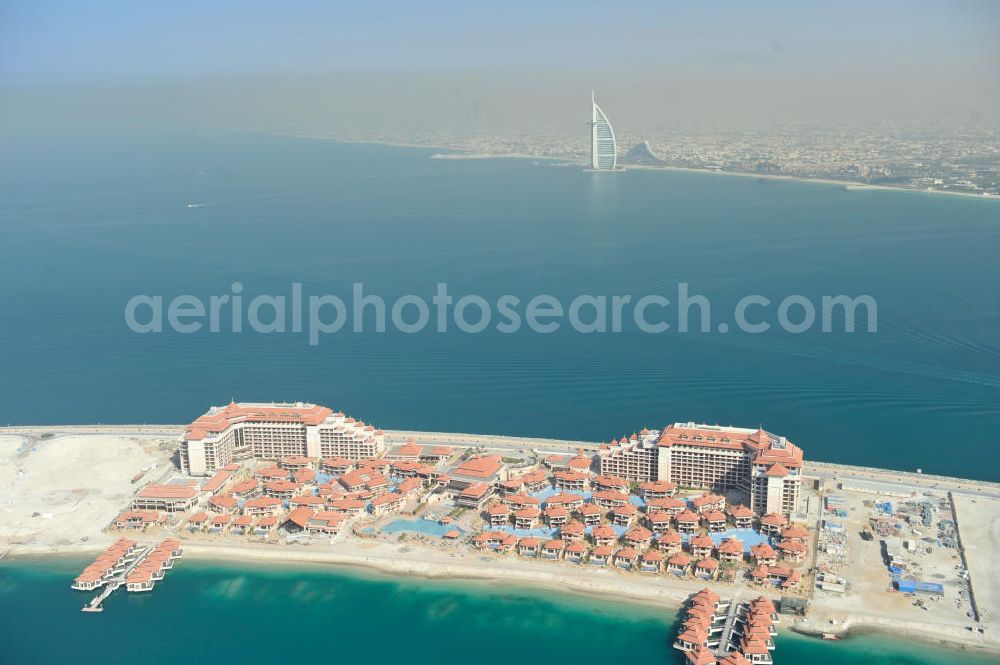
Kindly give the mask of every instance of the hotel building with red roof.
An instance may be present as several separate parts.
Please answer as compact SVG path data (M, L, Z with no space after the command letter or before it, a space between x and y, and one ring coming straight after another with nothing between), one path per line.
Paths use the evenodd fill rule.
M803 451L786 439L763 430L689 423L671 424L659 432L644 430L642 435L602 445L598 454L600 474L618 476L635 482L665 481L681 487L697 488L723 493L736 490L743 493L749 498L749 505L757 514L778 513L789 515L798 511L803 463Z
M233 462L251 458L264 459L278 459L291 457L364 459L378 457L386 451L383 433L372 426L315 404L297 403L231 403L223 407L213 407L189 425L179 441L179 452L182 470L191 475L209 475Z
M473 485L482 484L492 485L496 483L506 481L508 477L508 473L500 455L490 454L492 455L475 455L459 462L448 470L449 480L449 488L455 490L463 490Z
M170 484L150 483L139 490L132 502L132 509L137 511L148 510L171 512L181 512L189 510L196 502L199 496L199 490L197 486L182 484Z

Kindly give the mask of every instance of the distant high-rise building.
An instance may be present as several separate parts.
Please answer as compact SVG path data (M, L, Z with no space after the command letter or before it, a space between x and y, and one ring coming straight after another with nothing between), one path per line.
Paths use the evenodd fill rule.
M617 147L614 133L611 125L602 109L597 105L592 91L591 151L592 161L592 169L597 170L614 170L617 165Z
M626 152L621 161L621 162L626 165L663 166L666 162L655 153L649 145L648 140L642 143L638 144Z

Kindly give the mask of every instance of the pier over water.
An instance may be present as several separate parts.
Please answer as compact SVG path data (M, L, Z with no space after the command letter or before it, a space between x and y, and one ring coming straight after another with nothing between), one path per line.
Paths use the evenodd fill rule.
M688 663L692 665L770 665L774 662L771 653L775 648L773 637L776 633L775 625L780 619L772 600L762 596L747 602L723 599L707 587L692 596L687 603L684 611L685 617L673 643L674 648L684 652Z
M184 555L178 540L168 539L155 546L144 546L125 538L120 538L95 559L74 581L71 585L73 589L85 591L101 590L87 605L80 609L85 612L103 612L102 603L116 590L124 584L128 592L152 591L156 582L164 578L166 570L172 568L174 561Z

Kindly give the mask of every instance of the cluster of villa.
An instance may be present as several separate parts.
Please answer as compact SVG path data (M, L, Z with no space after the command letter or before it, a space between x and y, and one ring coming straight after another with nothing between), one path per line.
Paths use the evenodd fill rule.
M809 532L801 526L791 525L784 515L775 512L758 518L752 510L742 505L727 506L725 497L708 492L687 501L675 497L677 487L666 481L648 481L638 485L642 508L637 506L624 478L602 475L587 479L594 491L588 497L563 490L544 499L526 493L539 485L525 482L541 478L542 488L551 486L544 473L534 472L501 484L501 498L482 512L488 528L474 536L471 542L480 549L515 553L521 557L568 561L649 573L666 572L681 576L691 574L704 579L715 579L724 569L735 575L736 566L748 560L754 566L746 574L754 582L791 588L799 583L802 574L790 566L805 560ZM738 536L723 536L729 530L757 530L760 542L747 546ZM540 538L533 535L517 536L518 531L548 530L552 538ZM559 488L558 470L552 482Z
M694 665L770 665L774 662L770 653L775 649L773 638L776 634L775 624L780 620L773 602L763 595L746 603L736 603L723 599L717 594L706 588L693 595L689 600L684 611L685 617L672 646L685 653L687 664Z
M178 442L185 477L143 486L111 526L121 529L141 529L166 523L182 523L192 532L268 535L279 532L334 536L355 518L377 518L438 503L463 515L463 527L469 529L469 513L482 517L484 531L471 524L471 546L525 557L614 566L623 570L728 579L740 577L785 588L796 586L802 577L796 565L806 560L810 532L789 522L798 509L803 451L783 438L764 431L688 423L671 425L660 431L647 430L602 446L594 457L581 452L551 455L537 464L508 464L502 456L408 442L387 448L380 430L314 404L232 404L211 409L188 426ZM456 540L463 532L455 527L442 536Z
M486 528L471 539L477 548L527 557L567 561L650 573L663 572L681 576L690 574L703 579L746 577L753 582L791 588L801 582L801 572L794 567L807 558L809 533L804 527L790 524L789 516L797 511L801 487L802 451L785 439L760 430L688 424L670 425L661 432L646 430L600 447L596 461L584 455L553 455L544 461L552 476L539 468L496 485L498 500L481 507ZM751 505L728 505L723 493L742 497ZM680 487L706 491L683 499L678 495ZM740 540L750 530L751 542Z
M248 467L233 465L220 470L203 486L192 485L182 500L160 503L155 507L167 513L189 511L186 522L191 531L264 535L279 528L291 533L303 532L319 535L336 535L350 518L368 515L377 517L401 511L408 502L417 500L433 488L440 487L442 474L429 465L454 454L451 449L438 447L417 452L425 458L410 459L406 449L401 459L371 458L351 460L339 457L316 460L301 456L285 456L276 461ZM172 494L174 485L160 486L154 485L141 489L134 501L161 501ZM136 512L134 503L133 510L126 511L123 516Z
M449 465L456 455L453 447L420 445L411 440L388 450L381 431L323 407L310 404L234 404L213 408L189 425L179 442L181 465L188 477L144 485L111 526L118 529L145 529L183 518L191 531L263 535L278 530L336 535L351 518L369 515L375 518L402 511L407 503L417 503L428 495L453 498L456 504L476 506L491 496L495 484L507 479L507 470L499 455L466 456ZM212 475L206 482L192 476L207 475L210 470Z

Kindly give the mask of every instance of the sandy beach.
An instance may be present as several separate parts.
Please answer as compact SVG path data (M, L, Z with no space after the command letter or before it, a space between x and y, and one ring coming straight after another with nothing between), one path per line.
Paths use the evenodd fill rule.
M764 594L777 600L781 595L727 583L674 579L664 575L644 576L611 569L595 569L562 562L528 561L501 555L448 556L428 548L392 545L374 542L342 541L328 550L312 551L305 547L279 548L275 546L185 544L186 551L195 559L231 561L237 558L275 564L320 564L367 569L390 575L418 576L433 579L478 581L495 587L509 585L531 589L583 595L601 600L625 601L663 608L673 612L693 593L707 585L726 598L746 599ZM883 631L936 644L955 645L990 652L996 652L998 643L972 638L964 626L906 620L860 604L847 612L839 609L830 611L814 607L808 619L795 621L790 617L783 617L783 626L810 635L831 632L847 634L853 631Z
M683 172L752 178L765 180L788 181L840 186L848 191L875 190L955 196L980 200L1000 201L1000 196L943 190L910 188L871 184L854 181L825 178L815 178L791 175L765 174L722 170L667 166L636 166L627 166L628 169Z
M365 571L392 576L416 577L430 580L486 585L492 588L512 587L537 592L542 590L560 594L580 595L602 601L636 603L674 613L692 593L706 586L727 597L748 598L761 595L762 591L723 583L672 579L665 576L640 576L611 569L591 569L564 563L540 561L525 562L516 558L492 555L458 557L445 555L425 547L401 546L375 542L344 541L328 548L237 543L183 542L186 559L233 565L234 561L285 567L303 565ZM814 609L808 619L783 618L782 628L809 635L831 632L847 637L854 632L882 632L930 644L995 654L999 646L995 641L975 638L960 626L918 622L859 608L853 611ZM35 557L45 555L94 555L101 549L90 544L61 547L18 546L8 551L10 557Z

